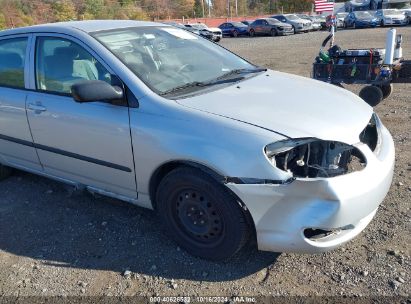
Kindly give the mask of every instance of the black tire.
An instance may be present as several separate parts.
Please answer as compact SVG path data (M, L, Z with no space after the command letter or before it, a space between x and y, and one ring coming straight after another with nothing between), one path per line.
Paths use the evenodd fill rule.
M383 99L385 99L389 97L392 93L393 89L393 85L391 84L387 84L385 85L381 85L380 88L383 94Z
M252 28L249 33L250 35L250 37L255 37L255 32Z
M172 171L164 177L159 186L156 194L157 210L167 230L181 247L191 254L209 260L222 260L231 257L241 249L250 237L250 230L245 213L234 196L221 184L207 174L197 169L183 167Z
M355 29L357 28L356 24L357 23L353 22L352 28Z
M380 103L383 99L383 94L382 89L376 86L367 86L363 88L362 88L359 94L360 97L367 103L371 106L374 107Z
M270 33L272 37L274 37L278 35L277 30L273 28L274 29L271 29Z
M12 169L9 167L5 166L1 164L0 165L0 181L5 179L9 177L12 173Z
M238 37L238 31L236 30L234 30L232 34L233 37L236 38Z
M296 30L294 25L292 25L293 30L293 34L296 34Z

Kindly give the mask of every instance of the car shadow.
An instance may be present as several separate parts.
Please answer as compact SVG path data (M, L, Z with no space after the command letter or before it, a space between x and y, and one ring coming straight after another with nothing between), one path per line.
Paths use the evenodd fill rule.
M84 192L72 192L72 188L50 180L22 172L15 172L13 176L0 183L0 191L3 195L0 201L0 250L16 255L36 259L40 263L62 267L102 270L109 270L122 273L126 270L139 274L197 281L226 281L239 279L252 274L276 262L279 253L259 252L251 245L228 261L212 262L193 257L179 248L166 234L154 212L112 199L103 197L97 197Z

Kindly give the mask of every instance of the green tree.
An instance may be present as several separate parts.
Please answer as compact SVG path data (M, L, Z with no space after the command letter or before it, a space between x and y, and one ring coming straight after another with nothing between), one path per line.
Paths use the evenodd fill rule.
M69 0L61 0L56 2L52 5L53 11L54 9L55 20L58 21L66 21L73 20L77 19L77 15L75 7L73 3Z

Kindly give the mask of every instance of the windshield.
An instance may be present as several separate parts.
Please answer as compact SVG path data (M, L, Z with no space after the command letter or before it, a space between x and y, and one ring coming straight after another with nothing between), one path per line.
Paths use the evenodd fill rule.
M337 18L344 18L349 14L347 13L337 13L336 17L337 15Z
M208 27L204 24L191 24L190 23L191 27L201 30L204 29L208 29Z
M231 24L236 27L246 27L243 23L239 22L232 22Z
M411 7L411 3L409 2L400 2L398 3L389 3L387 7L389 8L402 9L410 9Z
M294 15L286 15L286 18L290 20L299 20L300 18L298 16Z
M267 21L268 23L273 24L277 24L282 23L278 20L273 18L268 18Z
M195 90L199 90L203 87L195 84L206 84L214 80L218 80L227 75L233 74L237 71L247 70L254 71L256 67L221 47L209 41L182 29L171 27L149 27L127 28L93 33L92 35L116 56L136 75L154 91L161 95L167 95L168 92L173 91L180 87L192 84Z
M373 17L369 12L365 11L358 11L354 13L357 18L369 18Z
M398 15L402 13L398 10L394 9L386 9L388 10L383 10L384 15Z

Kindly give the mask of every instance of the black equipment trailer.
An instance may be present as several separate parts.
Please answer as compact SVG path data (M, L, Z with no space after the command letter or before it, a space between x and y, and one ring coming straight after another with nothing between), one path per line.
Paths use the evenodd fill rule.
M372 106L375 106L392 93L393 87L392 83L411 83L411 60L397 59L390 64L384 64L385 49L357 49L343 50L332 42L329 51L324 53L323 49L333 37L334 33L331 33L323 43L320 53L317 57L313 65L312 77L318 80L340 86L344 84L355 84L366 85L361 90L359 96ZM397 47L401 48L402 38L400 35L397 39Z

